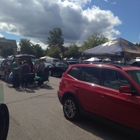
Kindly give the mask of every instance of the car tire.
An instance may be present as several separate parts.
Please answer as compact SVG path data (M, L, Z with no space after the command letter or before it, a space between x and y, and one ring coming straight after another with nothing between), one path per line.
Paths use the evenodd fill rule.
M9 127L9 112L7 106L5 104L1 104L0 107L0 140L6 140L7 138Z
M79 108L74 98L72 97L68 97L64 100L63 107L63 111L65 118L71 121L76 121L79 117L80 115Z

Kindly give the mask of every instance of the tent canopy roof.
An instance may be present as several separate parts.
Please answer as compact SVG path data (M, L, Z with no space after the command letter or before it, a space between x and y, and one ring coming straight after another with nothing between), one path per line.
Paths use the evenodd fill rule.
M107 56L105 57L110 56L119 57L132 58L140 56L140 47L137 46L130 42L125 40L126 39L119 38L114 40L113 40L105 43L101 45L94 47L90 49L86 50L83 52L82 53L83 56L93 56L102 57Z
M40 57L40 59L56 59L49 56L42 56L44 57Z

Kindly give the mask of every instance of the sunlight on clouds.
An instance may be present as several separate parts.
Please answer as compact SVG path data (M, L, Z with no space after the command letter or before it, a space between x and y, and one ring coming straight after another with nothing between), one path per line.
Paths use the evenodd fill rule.
M0 36L0 37L4 37L1 33Z
M87 8L89 7L83 9L83 5L91 2L91 0L54 0L53 2L49 0L13 0L12 2L8 0L2 0L1 2L0 9L1 7L0 14L0 31L9 32L18 35L34 39L36 43L37 42L47 43L47 39L49 35L49 31L53 29L54 28L59 28L62 30L64 39L66 44L71 43L80 42L80 43L86 40L91 34L96 33L105 35L107 37L112 38L116 35L120 34L120 32L114 28L117 26L121 24L121 22L118 17L114 15L111 11L107 10L102 10L98 7L94 5L90 8ZM106 2L109 0L105 0ZM12 4L14 1L14 5Z
M121 22L117 16L115 17L111 11L107 10L101 10L99 7L93 6L92 9L88 9L84 11L83 10L83 15L86 17L88 17L89 21L93 21L94 22L95 21L104 23L104 20L108 20L108 22L113 23L113 25L117 25L121 24ZM114 20L109 20L111 19L112 19Z
M12 24L8 23L1 22L0 25L0 30L8 30L9 31L16 28L16 26Z
M65 0L63 1L68 1L78 5L83 5L91 2L91 0Z

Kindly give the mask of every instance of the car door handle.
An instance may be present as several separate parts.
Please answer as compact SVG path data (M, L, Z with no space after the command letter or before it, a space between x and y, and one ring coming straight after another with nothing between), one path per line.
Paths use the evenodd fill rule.
M77 90L80 90L80 88L76 86L73 87Z
M104 98L102 99L107 100L107 96L102 95L101 98Z

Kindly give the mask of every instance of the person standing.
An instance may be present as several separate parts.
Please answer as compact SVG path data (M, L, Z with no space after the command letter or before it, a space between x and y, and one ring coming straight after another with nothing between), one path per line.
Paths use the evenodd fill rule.
M22 80L22 89L26 89L28 82L28 78L30 71L29 65L28 64L26 60L25 59L21 68Z
M17 88L15 87L19 88L19 70L20 68L18 66L19 60L17 59L16 58L12 64L12 68L13 78L13 88Z
M37 72L37 77L38 75L40 77L40 81L39 79L38 83L39 88L43 83L43 79L44 67L45 67L43 62L44 61L40 59L38 63Z

